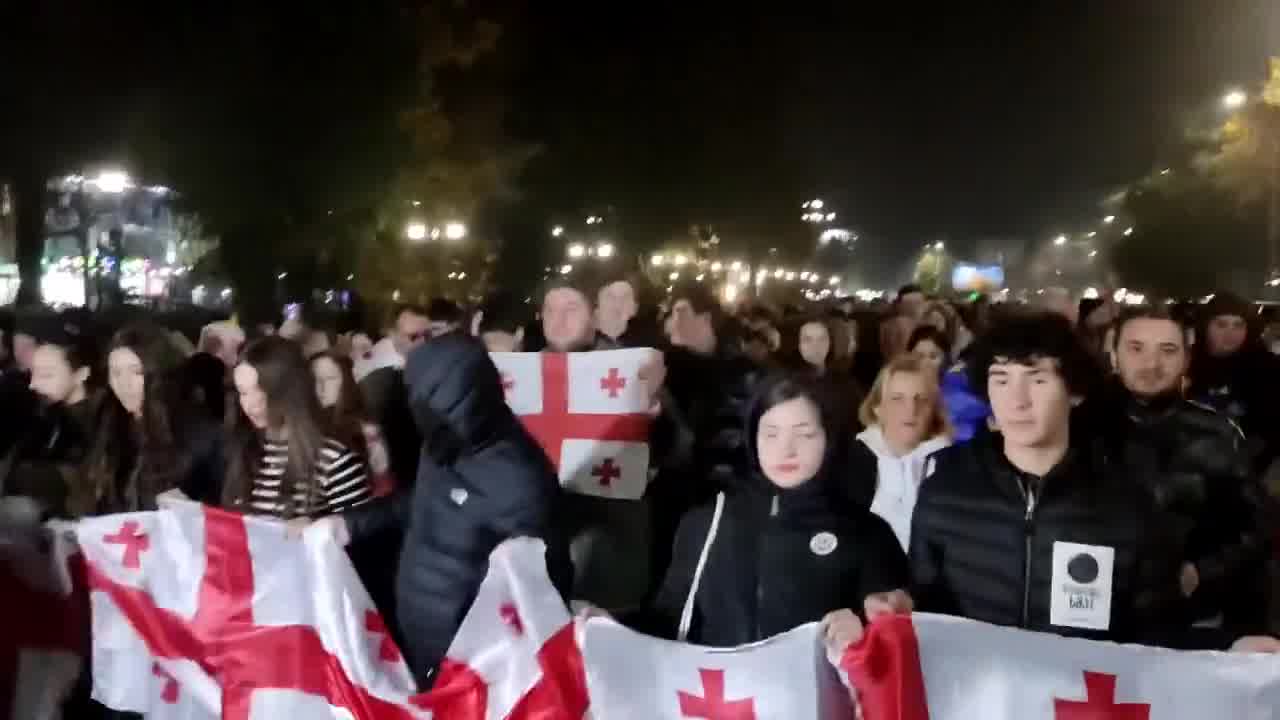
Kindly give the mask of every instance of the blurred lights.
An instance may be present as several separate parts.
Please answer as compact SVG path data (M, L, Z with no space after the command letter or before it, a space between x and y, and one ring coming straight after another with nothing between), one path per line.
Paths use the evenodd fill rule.
M560 274L566 275L572 272L573 268L572 264L565 264L560 267Z
M1059 235L1053 241L1055 246L1061 246L1065 245L1068 241L1067 235Z
M579 243L573 243L568 246L567 251L570 258L583 258L586 254L586 250L585 246Z
M96 177L87 182L97 187L101 192L113 194L119 194L134 186L132 181L128 173L116 170L100 172Z
M1093 238L1097 236L1097 232L1095 231L1091 231L1087 233L1086 237L1091 238Z
M1091 250L1088 254L1088 258L1093 258L1097 256L1098 252L1097 250Z
M664 263L665 259L663 255L660 254L656 254L651 257L651 264L654 266L660 266Z
M668 279L673 282L679 279L680 275L679 272L673 272L669 274Z
M785 279L788 281L793 281L796 277L796 272L787 272L785 275Z
M1116 219L1114 215L1106 215L1102 220L1104 224L1112 224Z
M836 212L830 212L825 215L825 220L829 222L835 220L836 216Z
M785 274L784 268L779 268L774 271L773 276L776 278L782 278Z
M1248 95L1242 89L1232 89L1225 94L1222 99L1222 105L1229 110L1235 110L1245 105L1248 100Z
M839 276L832 276L829 280L828 284L832 286L838 285L841 279Z
M445 225L444 232L446 238L450 240L459 240L467 236L467 229L466 225L460 222L450 222Z
M613 256L615 249L613 244L605 242L598 245L596 251L597 256L601 258L609 258Z
M563 235L565 231L564 226L557 225L552 228L551 233L553 237L559 237Z
M720 272L723 268L722 262L717 261L712 263L711 268L712 272Z
M735 302L738 295L738 289L736 285L732 283L727 283L723 289L723 296L726 303L731 303Z
M427 224L420 222L411 222L407 224L405 232L407 238L414 241L421 241L427 238L428 232Z
M1082 299L1097 299L1100 295L1098 289L1094 287L1087 287L1082 294Z
M736 271L741 269L743 262L735 260L730 265L731 269Z
M1134 227L1129 227L1124 230L1123 235L1127 237L1132 235L1134 231Z
M677 254L674 259L674 265L681 266L687 263L688 259L685 255L681 254Z
M945 250L945 243L941 241L934 243L933 248L936 251L941 251Z

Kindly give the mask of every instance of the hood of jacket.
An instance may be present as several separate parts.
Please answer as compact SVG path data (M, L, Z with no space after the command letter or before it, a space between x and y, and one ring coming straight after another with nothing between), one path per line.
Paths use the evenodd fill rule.
M950 441L945 436L937 436L924 441L906 455L900 456L894 455L889 447L881 429L878 425L874 425L855 436L864 444L882 461L892 461L902 463L923 460L935 452L950 445Z
M447 464L459 455L473 454L505 436L518 422L506 403L499 373L480 341L460 333L450 333L433 339L413 351L406 362L404 376L411 412L423 439L423 450L440 464Z

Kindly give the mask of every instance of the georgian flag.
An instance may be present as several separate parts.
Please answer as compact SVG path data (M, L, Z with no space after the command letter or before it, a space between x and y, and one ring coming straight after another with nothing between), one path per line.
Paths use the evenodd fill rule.
M718 649L655 639L630 630L608 619L594 618L586 623L584 649L593 720L655 720L689 718L710 718L718 720L841 720L854 718L849 694L826 657L820 627L814 622L759 643L732 649Z
M82 670L87 650L88 611L83 588L76 585L78 558L73 556L74 545L57 526L50 532L36 526L19 528L5 523L0 530L0 720L55 720Z
M957 618L917 613L911 616L892 616L873 623L862 643L848 650L840 665L859 692L864 720L1186 720L1273 720L1280 717L1280 656L1208 652L1184 652L1076 639L995 626Z
M576 493L616 499L640 499L647 485L649 455L650 395L640 377L642 369L657 359L657 350L644 348L576 353L491 353L491 357L500 372L507 401L556 467L562 486Z
M86 560L91 606L95 699L116 710L139 712L151 719L274 720L280 718L307 718L412 720L432 716L412 701L416 689L404 660L342 550L329 538L310 531L303 540L287 538L282 524L181 501L161 511L91 518L78 523L77 537Z

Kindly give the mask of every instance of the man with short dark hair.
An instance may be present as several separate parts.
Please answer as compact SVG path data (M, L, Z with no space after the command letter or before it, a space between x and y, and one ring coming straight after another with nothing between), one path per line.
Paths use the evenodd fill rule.
M922 288L915 284L908 284L903 286L898 290L895 300L895 310L899 313L907 315L914 321L918 321L927 302L927 298Z
M465 314L462 308L456 303L446 298L435 298L430 303L426 311L429 322L430 337L438 337L461 328L465 319Z
M520 352L524 341L526 313L522 305L505 296L497 296L489 299L478 310L475 321L475 333L481 340L489 352Z
M1241 433L1232 422L1209 407L1183 398L1182 390L1190 360L1189 331L1163 307L1145 307L1124 311L1116 325L1114 346L1117 380L1101 418L1108 424L1104 436L1126 475L1146 485L1161 509L1175 518L1182 548L1181 591L1188 600L1188 620L1219 624L1243 634L1257 634L1266 630L1266 590L1264 581L1268 552L1263 491L1251 473Z
M588 278L562 276L546 285L542 294L541 313L542 327L548 350L555 352L575 352L602 349L616 349L618 345L598 331L596 326L595 309L596 290Z
M962 616L994 624L1096 639L1182 647L1228 647L1236 638L1216 631L1191 632L1182 621L1178 577L1181 553L1167 544L1168 530L1148 495L1071 429L1070 415L1089 390L1094 367L1066 318L1046 312L1014 315L995 325L974 349L968 367L973 385L989 398L998 432L941 451L931 458L913 518L910 546L916 609ZM1243 650L1276 650L1280 644L1269 638L1243 638L1235 646Z

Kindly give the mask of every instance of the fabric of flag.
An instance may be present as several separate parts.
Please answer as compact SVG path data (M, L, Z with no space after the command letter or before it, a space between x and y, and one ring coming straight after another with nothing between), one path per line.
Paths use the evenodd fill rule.
M576 493L616 499L639 499L647 486L649 457L650 395L641 376L643 369L657 358L657 351L644 348L576 353L492 353L492 358L500 373L508 404L539 443L557 469L562 486Z
M547 575L544 557L545 547L539 539L517 538L503 542L491 553L488 573L446 656L432 690L419 704L436 712L436 717L457 720L581 720L588 705L582 659L575 633L575 624Z
M1177 651L1059 637L942 616L917 614L878 619L869 629L864 641L847 652L840 665L858 691L865 720L1194 720L1273 720L1280 717L1280 656Z
M57 529L50 532L37 528L29 528L36 532L0 533L0 720L49 720L60 717L60 708L81 673L88 648L88 610L82 585L77 589L76 579L83 580L73 542Z
M82 520L76 532L86 563L92 615L93 697L112 709L144 713L150 719L264 720L284 717L408 720L431 716L411 700L417 690L403 658L342 550L314 527L302 539L288 538L283 524L188 503L177 503L163 510Z
M709 718L720 720L843 720L854 717L848 692L826 656L820 628L815 622L762 642L733 649L717 649L656 639L635 632L608 619L594 618L586 623L584 648L593 719L598 720Z

